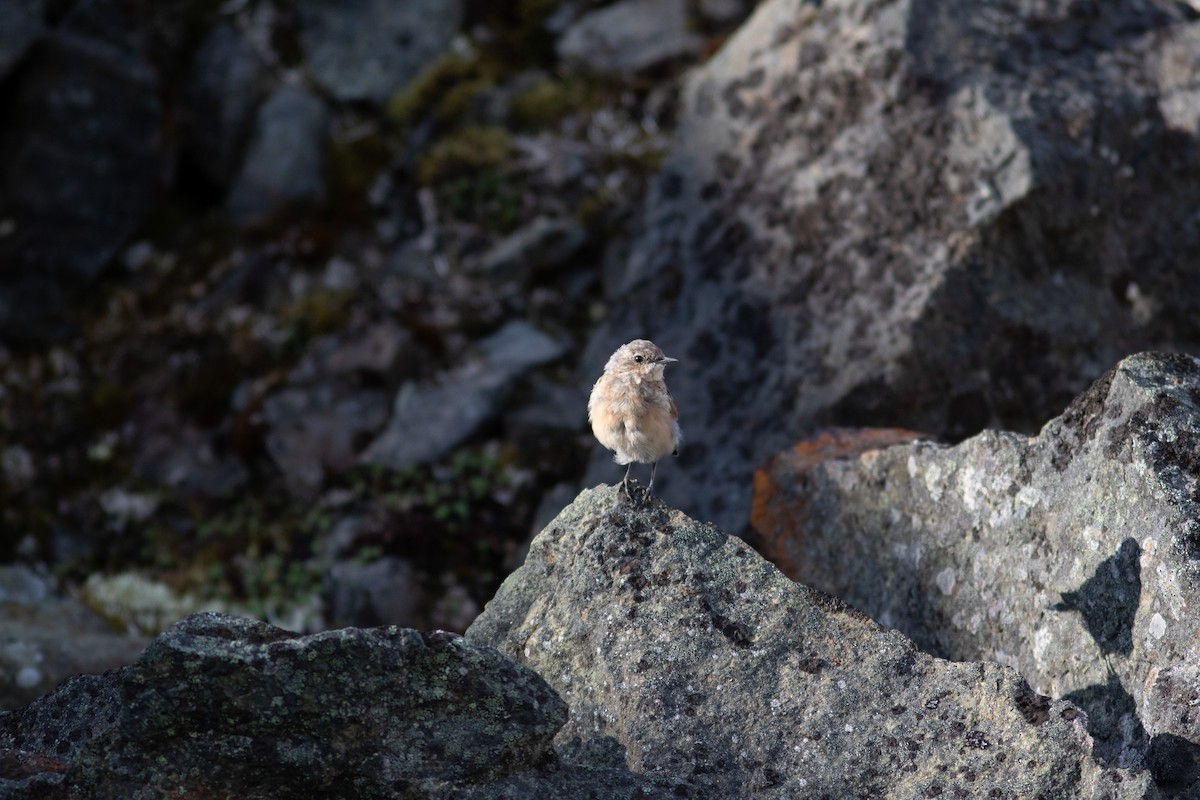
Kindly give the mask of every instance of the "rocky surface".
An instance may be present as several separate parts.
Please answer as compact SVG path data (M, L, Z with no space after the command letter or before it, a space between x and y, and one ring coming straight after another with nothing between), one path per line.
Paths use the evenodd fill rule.
M1093 760L1084 717L1071 703L1039 696L1014 669L992 662L946 662L921 652L904 636L885 629L831 597L793 582L740 541L653 500L640 509L621 499L614 487L586 490L535 539L524 565L511 575L467 633L468 640L491 645L538 672L567 702L570 717L558 736L560 744L577 739L585 746L624 748L630 769L650 775L683 777L710 797L953 797L1153 797L1147 773L1101 767Z
M584 14L564 33L557 46L559 56L566 62L580 68L600 73L617 74L631 74L645 72L673 61L695 56L702 44L702 39L687 28L687 9L685 0L620 0L614 3Z
M351 2L332 2L328 0L297 0L296 6L314 78L338 100L383 103L415 77L422 68L442 54L458 29L461 16L461 3L457 0L412 0L399 4L378 0L355 0Z
M235 221L246 226L261 225L299 207L316 208L324 197L324 162L329 114L320 98L304 89L285 85L276 90L260 107L254 132L247 149L241 170L234 180L227 202L230 214Z
M195 614L158 637L134 665L120 670L75 678L22 710L0 714L1 788L5 797L144 798L190 794L219 797L438 798L448 797L509 798L536 796L620 798L673 796L664 789L623 769L576 766L558 759L549 743L566 718L566 705L539 676L488 648L449 634L394 628L346 629L303 637L257 622L214 614Z
M1096 4L999 0L981 3L767 0L714 57L688 77L672 149L654 187L626 262L608 283L613 311L589 344L583 372L594 377L617 343L645 334L681 361L670 379L687 442L679 461L660 471L664 498L737 531L749 516L752 469L814 428L829 424L901 426L956 440L988 426L1034 431L1122 356L1145 349L1200 347L1200 327L1189 305L1200 290L1192 264L1200 251L1200 230L1189 220L1200 199L1193 175L1200 160L1194 107L1196 13L1184 3L1133 0ZM601 453L588 477L600 480Z
M793 578L837 595L877 620L912 637L923 649L949 658L995 660L1019 669L1038 693L1068 698L1086 711L1097 754L1109 763L1131 766L1150 763L1163 787L1192 792L1200 779L1200 725L1191 709L1197 699L1195 645L1200 633L1196 609L1200 588L1200 359L1186 355L1142 354L1124 360L1033 437L987 431L953 448L922 442L821 460L784 452L763 469L754 519L771 558L778 554Z

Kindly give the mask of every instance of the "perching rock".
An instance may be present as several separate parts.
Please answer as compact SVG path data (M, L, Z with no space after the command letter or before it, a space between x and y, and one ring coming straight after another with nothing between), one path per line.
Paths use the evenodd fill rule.
M462 13L460 0L407 0L399 4L386 0L353 0L349 2L334 0L298 0L296 4L309 64L315 78L325 90L341 101L367 101L382 104L418 74L420 70L444 52L457 31Z
M468 640L492 645L540 673L570 705L569 720L557 737L560 744L579 739L579 746L624 748L632 770L687 779L707 797L957 797L1140 798L1153 795L1147 774L1100 768L1091 757L1091 742L1076 706L1036 695L1014 669L991 662L952 663L921 653L906 637L882 627L825 594L794 583L740 541L654 501L636 509L612 486L584 492L534 540L524 566L511 575L467 633Z
M489 648L453 635L394 628L344 629L301 637L259 622L207 613L193 615L158 637L134 665L107 673L74 678L24 709L0 715L0 795L13 798L155 798L169 796L235 797L250 800L289 798L491 798L554 797L607 800L680 796L622 768L571 764L557 757L549 742L566 717L565 705L540 677Z
M702 39L688 30L687 7L685 0L619 0L611 5L586 13L568 28L557 44L558 56L567 62L601 74L630 75L646 71L673 61L694 57L701 49Z
M1195 649L1200 629L1200 359L1184 355L1142 354L1123 360L1034 437L988 431L953 448L919 442L821 462L781 453L759 475L754 521L771 557L779 556L793 578L833 593L882 622L911 636L924 649L948 658L997 660L1019 669L1038 693L1070 699L1088 713L1088 728L1103 759L1129 767L1147 762L1164 788L1200 788L1200 763L1200 716L1191 711L1200 693L1200 662Z
M674 146L651 193L624 271L611 285L612 315L590 344L582 370L593 381L613 348L636 335L651 338L680 361L668 375L685 437L679 460L658 471L665 499L738 533L747 521L752 469L817 426L899 426L957 440L989 426L1032 432L1122 356L1144 349L1200 349L1199 273L1200 229L1191 216L1200 203L1195 64L1198 23L1185 3L1136 0L1090 3L995 0L945 3L928 0L765 0L715 57L689 77ZM592 479L601 477L605 454L597 452Z

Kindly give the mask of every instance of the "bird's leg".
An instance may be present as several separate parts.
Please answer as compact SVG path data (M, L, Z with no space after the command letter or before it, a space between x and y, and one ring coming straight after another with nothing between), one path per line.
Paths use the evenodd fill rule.
M655 476L656 475L657 461L652 463L652 472L650 480L646 488L645 493L643 498L643 502L649 499L653 485Z
M630 474L632 469L632 462L630 462L622 482L622 487L627 497L632 498L629 485Z

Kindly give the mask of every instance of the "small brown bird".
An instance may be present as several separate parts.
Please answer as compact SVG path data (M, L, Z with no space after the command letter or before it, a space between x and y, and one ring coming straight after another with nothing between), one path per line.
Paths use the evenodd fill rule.
M667 455L677 455L681 437L677 409L664 381L665 366L678 360L664 355L661 349L650 340L638 339L619 347L609 359L602 375L593 387L588 404L588 414L594 435L602 445L613 451L615 463L628 465L622 484L625 494L630 497L629 478L633 463L652 463L652 473L646 492L647 498L653 485L658 460Z

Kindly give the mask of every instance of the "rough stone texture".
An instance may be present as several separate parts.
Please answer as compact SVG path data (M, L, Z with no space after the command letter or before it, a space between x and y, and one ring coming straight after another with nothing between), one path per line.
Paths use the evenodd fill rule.
M565 345L522 320L509 323L479 344L480 362L458 367L437 383L407 383L397 392L388 426L363 453L362 460L398 469L436 460L469 438L485 423L500 413L517 380L534 367L554 361L566 353Z
M265 798L480 798L562 797L606 800L694 796L672 791L676 782L654 782L613 765L571 764L557 756L549 742L566 717L566 706L540 677L489 648L453 635L394 628L345 629L301 637L259 622L212 614L195 614L158 637L135 665L102 675L76 677L21 711L0 714L0 791L10 798L157 798L162 797Z
M446 49L458 28L462 12L459 0L407 0L397 3L386 0L298 0L296 4L310 66L316 80L338 100L384 103Z
M281 214L299 207L313 206L323 200L325 191L324 176L325 151L328 125L328 111L320 98L302 88L286 85L276 90L259 109L254 135L247 149L244 161L227 199L227 207L234 220L245 227L265 224Z
M649 70L671 61L695 56L701 48L702 39L688 30L687 7L685 0L620 0L610 5L584 14L567 29L557 44L558 54L564 61L597 73L616 74L633 74Z
M1099 757L1127 767L1148 761L1163 788L1200 790L1200 655L1200 424L1200 359L1184 355L1142 354L1125 359L1033 437L988 431L953 448L923 442L819 462L785 453L771 463L756 483L777 488L757 498L755 520L770 554L781 553L792 577L833 593L936 654L957 659L992 659L1017 667L1039 693L1070 699L1087 712Z
M0 92L0 217L5 232L0 237L0 335L9 341L32 343L56 340L67 333L66 311L74 297L92 284L113 255L125 244L151 209L162 160L159 131L161 111L156 78L149 65L139 57L95 40L57 32L47 33Z
M1099 768L1092 760L1083 718L1072 704L1037 696L1012 668L993 663L951 663L919 652L908 638L883 628L827 595L794 583L740 541L654 501L639 510L622 500L613 486L584 491L534 540L524 566L512 574L466 634L471 640L492 645L538 671L568 702L571 717L558 736L560 744L578 739L595 747L624 746L631 770L683 777L710 797L1012 797L1140 797L1153 790L1146 775Z
M956 440L991 426L1032 432L1120 357L1140 350L1200 347L1200 322L1192 303L1200 293L1200 232L1192 213L1200 204L1195 71L1197 28L1192 9L1174 2L853 0L765 0L718 54L688 79L673 148L651 194L622 275L611 283L612 315L590 344L582 370L592 380L617 344L644 335L681 360L670 378L686 440L678 462L659 472L665 499L738 533L748 517L752 469L817 425L901 426Z
M70 676L83 672L97 672L131 663L147 644L145 638L120 633L74 598L59 596L51 580L35 574L23 565L0 566L0 709L11 709L27 704Z

